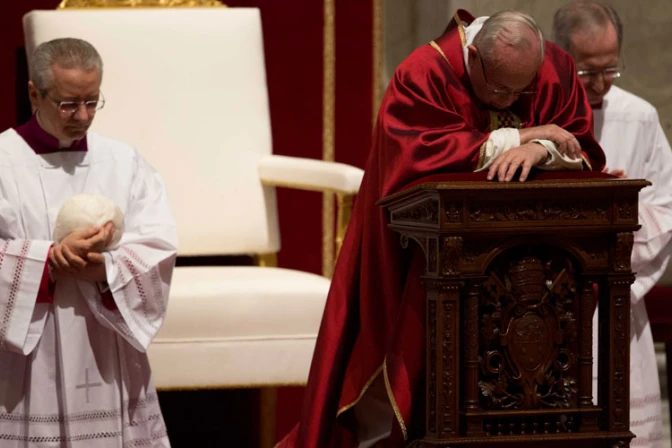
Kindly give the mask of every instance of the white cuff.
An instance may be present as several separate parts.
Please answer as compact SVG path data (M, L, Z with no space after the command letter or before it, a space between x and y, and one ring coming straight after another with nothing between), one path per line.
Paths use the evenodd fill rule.
M520 146L520 135L518 129L514 128L501 128L490 133L488 140L483 145L481 148L481 156L479 162L479 167L474 171L477 172L482 171L486 169L502 154L510 149Z
M539 143L547 149L548 157L545 162L538 164L536 168L547 171L579 171L583 170L583 162L581 158L571 159L567 155L563 155L559 152L555 143L549 140L539 139L533 139L531 142Z

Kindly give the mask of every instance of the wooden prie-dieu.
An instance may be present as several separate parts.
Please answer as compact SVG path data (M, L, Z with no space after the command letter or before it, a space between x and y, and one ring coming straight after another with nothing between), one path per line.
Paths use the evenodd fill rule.
M410 249L412 241L423 250L427 266L422 280L426 294L426 434L410 444L415 447L483 446L492 447L628 447L633 436L629 429L630 285L635 280L630 265L634 231L638 229L638 191L650 184L642 180L622 180L585 172L540 175L528 182L489 182L475 174L432 176L379 202L389 212L391 229L401 234L401 245ZM599 305L599 354L593 356L593 318L597 298ZM598 363L599 390L593 391L593 360Z

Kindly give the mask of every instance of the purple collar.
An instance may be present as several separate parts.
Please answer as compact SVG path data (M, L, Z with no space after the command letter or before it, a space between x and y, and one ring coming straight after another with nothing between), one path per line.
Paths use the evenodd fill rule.
M14 129L37 154L46 154L63 151L82 151L86 152L88 150L87 137L85 136L79 140L75 140L70 147L64 148L59 148L59 140L45 131L38 123L36 114L33 114L30 120L24 124Z

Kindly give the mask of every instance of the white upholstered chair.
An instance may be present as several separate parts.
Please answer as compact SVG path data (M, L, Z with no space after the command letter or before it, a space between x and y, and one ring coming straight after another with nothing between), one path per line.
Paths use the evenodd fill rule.
M94 121L93 130L132 144L163 176L178 225L179 256L250 254L264 256L279 251L280 242L274 185L296 185L306 189L333 191L351 195L357 192L363 173L360 169L341 164L273 155L260 15L257 8L123 9L32 11L23 18L28 56L39 43L60 37L80 37L95 45L105 62L102 88L107 102ZM305 384L330 280L308 273L272 267L178 267L174 273L167 318L149 352L155 383L159 389L259 387L269 390L278 385ZM267 434L266 445L273 437Z

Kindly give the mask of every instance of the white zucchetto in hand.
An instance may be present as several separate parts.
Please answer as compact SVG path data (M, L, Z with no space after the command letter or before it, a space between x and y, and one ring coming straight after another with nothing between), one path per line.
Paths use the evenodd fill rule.
M114 232L108 247L114 247L120 240L124 231L124 215L118 206L110 199L101 195L93 194L80 194L72 197L65 201L58 213L52 239L59 244L66 236L74 231L85 229L93 226L102 227L107 223L112 222L114 226Z

